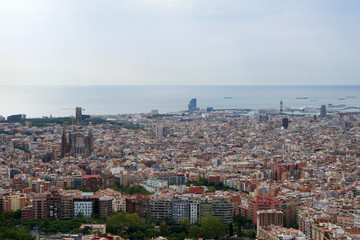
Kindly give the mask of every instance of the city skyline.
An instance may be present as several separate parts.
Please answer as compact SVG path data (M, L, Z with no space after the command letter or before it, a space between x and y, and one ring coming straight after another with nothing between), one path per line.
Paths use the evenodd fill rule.
M338 2L334 1L303 1L299 3L283 1L181 1L177 0L167 1L156 0L112 1L101 2L93 1L63 1L59 2L18 0L12 1L0 1L0 25L2 29L0 40L0 85L198 85L341 85L357 85L360 74L360 60L358 55L360 34L356 24L359 20L359 2L355 1Z

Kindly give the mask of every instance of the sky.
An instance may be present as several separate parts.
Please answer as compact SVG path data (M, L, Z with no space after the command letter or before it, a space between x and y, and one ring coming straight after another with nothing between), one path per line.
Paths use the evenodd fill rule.
M0 0L0 85L360 85L360 0L303 0L299 1L275 0L86 0Z

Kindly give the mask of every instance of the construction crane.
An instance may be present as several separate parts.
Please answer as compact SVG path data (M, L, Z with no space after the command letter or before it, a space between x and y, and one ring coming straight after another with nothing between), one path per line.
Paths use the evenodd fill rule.
M86 111L84 110L86 109L79 107L74 108L76 109L64 108L60 110L73 111L75 111L75 114L77 122L77 123L78 128L80 124L80 120L82 116L82 111ZM72 116L72 129L73 127L73 120L74 116Z

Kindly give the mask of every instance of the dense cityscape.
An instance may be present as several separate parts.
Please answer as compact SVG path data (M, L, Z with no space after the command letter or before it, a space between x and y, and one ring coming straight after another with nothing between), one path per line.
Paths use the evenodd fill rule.
M75 108L75 118L60 118L28 119L23 115L10 116L0 123L0 206L2 210L3 234L11 227L24 236L19 239L130 239L289 239L356 239L360 238L359 169L359 139L360 117L358 113L326 112L326 106L322 106L317 114L285 115L281 109L260 110L252 114L244 114L243 110L200 110L196 105L196 99L191 99L187 111L170 114L159 114L155 109L151 113L110 116L97 116L83 115L81 107Z
M0 0L0 240L360 240L360 0L304 0L298 1L276 0L75 0Z

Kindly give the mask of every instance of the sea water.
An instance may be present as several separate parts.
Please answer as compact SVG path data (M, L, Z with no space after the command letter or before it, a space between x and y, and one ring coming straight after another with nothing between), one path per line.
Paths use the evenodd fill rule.
M281 99L284 107L292 107L296 108L310 106L317 108L324 104L331 104L335 105L344 104L348 106L360 106L360 86L0 86L0 115L5 116L16 114L25 114L29 117L53 116L53 117L74 115L74 111L65 109L73 109L78 106L86 109L82 114L97 115L135 113L147 113L154 109L162 113L166 113L186 110L190 99L197 98L197 105L201 110L210 107L218 109L251 108L249 109L270 108L279 109Z

